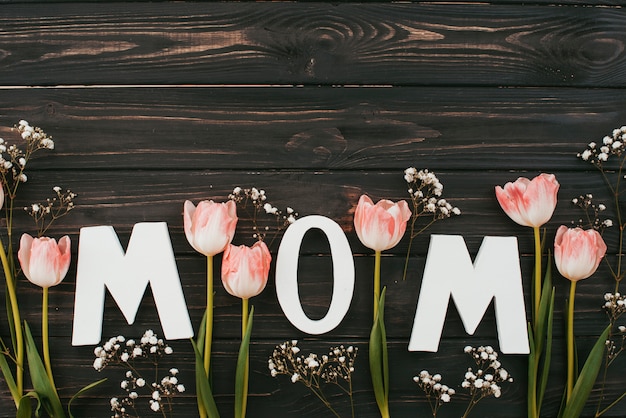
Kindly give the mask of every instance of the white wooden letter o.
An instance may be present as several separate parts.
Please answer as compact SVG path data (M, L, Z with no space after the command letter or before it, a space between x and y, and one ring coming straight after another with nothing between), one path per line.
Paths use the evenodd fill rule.
M276 289L278 300L285 315L294 326L300 330L309 334L319 335L330 331L340 324L349 309L353 295L355 279L354 263L351 250L347 238L339 225L334 221L326 217L318 215L311 215L299 219L289 226L284 235L279 248L276 265ZM298 290L298 263L301 244L306 232L313 228L320 229L327 237L330 247L333 264L333 296L327 314L319 320L313 320L308 317L302 308Z

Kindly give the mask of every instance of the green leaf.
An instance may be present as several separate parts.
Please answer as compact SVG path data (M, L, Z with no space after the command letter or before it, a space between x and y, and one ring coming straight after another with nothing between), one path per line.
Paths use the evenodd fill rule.
M563 417L571 418L575 418L579 417L593 387L604 358L604 353L605 345L610 329L610 324L598 339L589 354L575 384L572 392L563 412Z
M22 397L19 401L16 418L32 418L32 406L30 400L30 396L29 395ZM36 397L36 393L31 392L38 401L40 400ZM39 412L39 407L40 403L39 402L37 410ZM37 416L39 416L39 414L37 411Z
M74 400L87 391L93 388L106 381L107 379L108 378L104 378L95 382L93 382L87 385L81 389L75 394L71 398L68 403L68 413L70 418L74 418L74 417L71 411L71 407Z
M235 418L245 418L247 401L249 369L249 343L251 337L254 307L252 307L249 314L247 326L245 334L240 346L237 363L235 386Z
M14 318L11 300L9 293L8 286L5 291L6 309L7 317L10 333L12 346L14 351L17 352L17 340L15 328Z
M548 329L547 331L548 316L553 312L553 302L551 305L552 292L553 290L551 276L551 259L549 256L544 277L541 296L539 306L539 317L537 323L537 329L535 331L535 342L539 348L538 352L540 353L543 351L543 347Z
M527 325L529 341L530 348L530 352L528 360L527 389L527 416L532 417L536 415L536 410L535 412L536 405L533 405L532 398L537 396L537 376L538 370L537 351L532 324L529 321Z
M219 414L214 400L209 382L204 369L203 359L198 346L192 338L191 341L195 355L195 364L196 386L198 401L199 405L205 409L209 418L219 418Z
M0 351L0 369L2 371L5 381L14 400L17 401L23 396L18 392L18 389L13 376L13 373L8 363L6 356L4 352ZM0 341L2 347L5 348L4 343Z
M380 298L378 313L371 330L369 344L369 354L370 372L376 401L380 411L383 416L388 416L388 403L389 383L388 360L385 325L384 324L384 304L386 288L383 288Z
M33 387L39 398L44 408L52 418L65 418L65 413L59 398L55 387L51 384L42 361L39 355L28 324L25 322L26 349L28 361L29 370Z
M530 346L528 373L528 412L529 416L538 416L541 409L549 375L549 371L551 360L553 332L554 292L552 285L552 265L550 255L548 255L548 260L546 270L544 277L539 305L538 315L534 322L528 324L528 331ZM532 406L531 397L534 397L535 405Z
M204 312L196 337L195 343L199 353L203 353L200 356L203 361L204 346L205 344L206 326L208 307ZM206 411L203 401L201 396L197 396L197 399L199 411ZM212 386L212 368L209 368L208 379L209 386ZM198 384L197 380L199 377L196 373L196 385L198 388ZM204 371L204 366L202 361L202 367ZM192 341L193 344L193 338ZM198 391L199 394L199 388Z
M204 342L206 330L207 311L205 310L196 338L196 344L198 349L200 353L202 353L204 349Z
M378 313L379 312L378 318L380 330L381 338L381 344L383 360L383 371L384 393L385 404L388 409L389 387L389 377L388 354L388 350L386 336L386 330L384 322L384 305L385 301L386 287L383 287Z
M553 317L554 309L555 289L552 288L544 294L549 295L550 302L547 311L547 320L545 324L546 329L545 350L543 357L543 363L541 371L541 377L537 399L537 411L540 412L547 385L549 374L550 376L550 368L552 351L553 333Z

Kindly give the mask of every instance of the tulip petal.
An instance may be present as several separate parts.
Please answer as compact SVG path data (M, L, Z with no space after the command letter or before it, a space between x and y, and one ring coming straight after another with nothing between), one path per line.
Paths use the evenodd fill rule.
M507 182L504 187L496 186L495 191L496 197L500 205L506 214L515 222L522 226L539 227L547 223L552 216L557 203L557 195L559 187L559 183L553 174L542 173L531 180L523 177L518 178L515 182Z
M34 238L25 233L21 239L18 253L18 257L23 271L28 280L41 287L45 288L57 285L63 280L69 269L71 258L71 242L69 236L64 236L57 245L56 240L48 237Z
M226 203L218 203L207 200L200 202L196 208L190 201L185 201L183 214L185 235L190 245L197 251L207 256L213 256L223 251L233 238L235 232L237 220L236 209L236 205L234 201L230 201Z
M191 232L192 223L192 219L196 209L195 205L191 201L187 200L184 203L183 217L184 223L184 231L187 239L190 244L196 251L200 251L194 246L193 240L193 236Z
M367 195L361 195L355 211L354 222L356 233L362 243L367 247L376 251L382 251L392 248L398 244L405 232L407 222L410 218L412 214L406 201L402 201L395 203L389 200L383 199L375 204L372 201Z
M20 240L20 246L18 252L18 259L20 263L23 272L29 281L30 279L30 250L32 246L33 237L28 234L24 233Z
M591 276L597 269L602 258L606 254L607 246L598 231L592 229L588 230L584 230L580 228L569 228L565 226L559 227L555 236L554 251L554 257L557 268L562 276L572 281L577 281L585 279Z
M222 271L221 275L224 288L231 295L244 299L248 299L261 293L266 286L268 278L271 261L271 255L267 247L264 242L259 241L251 247L243 245L239 246L229 245L224 252L222 263Z
M60 253L60 257L58 259L58 273L60 278L59 283L61 282L66 275L69 269L71 261L71 241L69 236L65 235L59 240L58 249Z

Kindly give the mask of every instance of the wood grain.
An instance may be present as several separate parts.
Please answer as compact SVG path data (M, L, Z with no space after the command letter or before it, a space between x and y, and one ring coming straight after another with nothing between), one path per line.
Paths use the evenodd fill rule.
M461 234L474 258L484 236L517 236L527 304L533 265L531 230L514 224L502 211L494 198L494 186L543 171L555 173L561 184L557 209L546 229L547 244L560 224L573 225L584 215L570 203L572 198L587 192L608 206L605 216L617 219L601 174L575 154L626 122L626 41L624 1L521 1L397 3L368 2L226 3L200 2L53 2L0 0L0 137L11 143L17 139L11 127L24 118L54 137L55 151L39 153L28 165L29 181L21 187L16 208L44 200L56 185L77 191L76 209L48 232L52 236L71 235L74 261L65 281L50 291L50 330L56 380L65 403L79 387L105 376L110 380L75 403L77 417L109 416L109 398L118 394L123 368L93 371L93 347L70 346L79 230L84 226L113 225L124 248L137 222L167 222L191 319L197 329L204 309L205 260L187 244L182 225L183 201L225 200L235 186L264 188L274 206L294 208L300 215L321 214L337 221L347 236L354 255L357 283L348 314L335 331L316 337L297 331L284 316L276 298L273 263L267 290L252 300L256 313L251 354L249 417L332 416L310 392L283 376L271 379L266 362L276 344L297 338L304 353L322 353L332 346L353 344L361 348L354 377L356 417L378 417L368 373L367 344L371 325L373 256L359 241L353 229L354 208L361 194L396 200L408 198L402 170L410 166L434 170L445 186L444 196L462 210L462 215L436 224L413 242L407 280L401 280L409 239L384 254L382 282L388 288L386 318L391 358L391 409L393 417L431 415L425 398L412 379L422 369L443 374L445 382L458 389L469 360L462 352L464 345L497 344L496 320L492 306L473 336L468 336L451 302L438 353L407 352L407 348L431 234ZM215 276L214 390L221 415L232 415L235 360L239 342L240 302L227 294ZM331 296L332 263L326 238L317 231L306 235L299 261L299 291L305 312L315 319L325 315ZM577 285L575 332L580 353L586 354L606 322L602 296L616 286L604 262L595 276ZM513 418L525 417L526 356L508 355L502 361L515 379L501 398L482 401L471 416ZM563 313L569 284L556 273L555 349L544 414L555 417L561 401L565 363ZM137 338L149 327L161 333L150 289L146 292L135 323L128 326L110 295L106 295L103 338L121 334ZM162 368L178 367L187 391L176 400L174 416L196 416L192 350L188 341L171 341L176 353ZM20 277L18 294L23 314L38 341L41 291ZM612 368L605 399L619 397L626 385L624 355ZM241 210L235 244L253 243L250 215ZM5 384L0 380L0 417L16 416ZM456 401L442 409L441 417L462 415L467 398L460 390ZM329 398L343 416L350 416L349 398L329 388ZM610 263L618 258L617 227L605 231ZM19 208L15 220L15 237L35 229ZM600 393L595 390L582 417L591 417ZM6 311L0 308L0 337L7 342ZM626 406L623 401L605 417L624 417ZM275 262L281 232L271 246ZM0 305L5 297L0 283Z
M109 84L325 84L548 86L625 86L626 38L622 29L624 11L619 8L601 7L595 8L480 4L409 4L239 3L236 8L228 4L184 3L114 3L115 7L96 3L73 3L58 7L54 4L11 4L3 6L0 63L0 78L4 85Z
M194 169L221 170L240 169L249 171L287 169L333 170L405 170L409 165L432 169L550 171L560 169L584 171L593 168L574 157L591 141L598 141L626 120L626 100L621 89L535 89L402 87L398 88L280 88L262 87L186 88L90 88L0 89L0 136L14 142L16 135L9 129L23 118L48 132L59 143L54 153L41 153L36 167L58 170L127 168L169 170Z

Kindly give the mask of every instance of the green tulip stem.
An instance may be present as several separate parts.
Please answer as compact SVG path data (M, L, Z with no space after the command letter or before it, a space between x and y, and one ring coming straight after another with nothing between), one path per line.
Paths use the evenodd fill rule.
M241 417L243 418L246 416L247 402L248 391L249 377L249 354L246 358L244 373L243 393L242 400ZM248 326L249 318L249 298L242 298L242 340L245 338Z
M46 370L50 383L53 388L55 387L52 371L50 355L49 351L48 310L48 287L43 287L42 310L42 334L43 348L44 362Z
M248 323L249 315L248 307L249 305L249 299L245 298L242 298L242 326L241 330L242 340L245 336L246 332Z
M213 256L209 255L207 258L207 292L206 321L204 349L204 364L205 374L209 375L211 351L213 318L213 300L214 296L213 285Z
M0 243L0 258L2 262L6 283L6 287L8 292L11 306L15 333L16 347L16 377L17 395L21 398L23 391L24 350L24 340L22 330L21 320L19 310L17 299L15 284L8 258L7 257L4 246ZM19 405L19 398L14 398L16 406Z
M374 307L374 321L376 321L378 313L378 309L380 301L380 286L381 254L381 250L376 250L375 253L374 281L374 301L373 305Z
M568 401L573 391L574 383L574 357L575 359L574 350L574 301L577 281L571 281L570 288L570 292L568 304L567 327L567 399Z
M534 312L534 317L533 317L535 326L534 327L535 333L538 328L539 315L539 311L541 296L542 285L541 274L542 255L541 252L541 242L540 231L539 227L533 227L534 236L535 252L534 296L534 306L533 304Z

